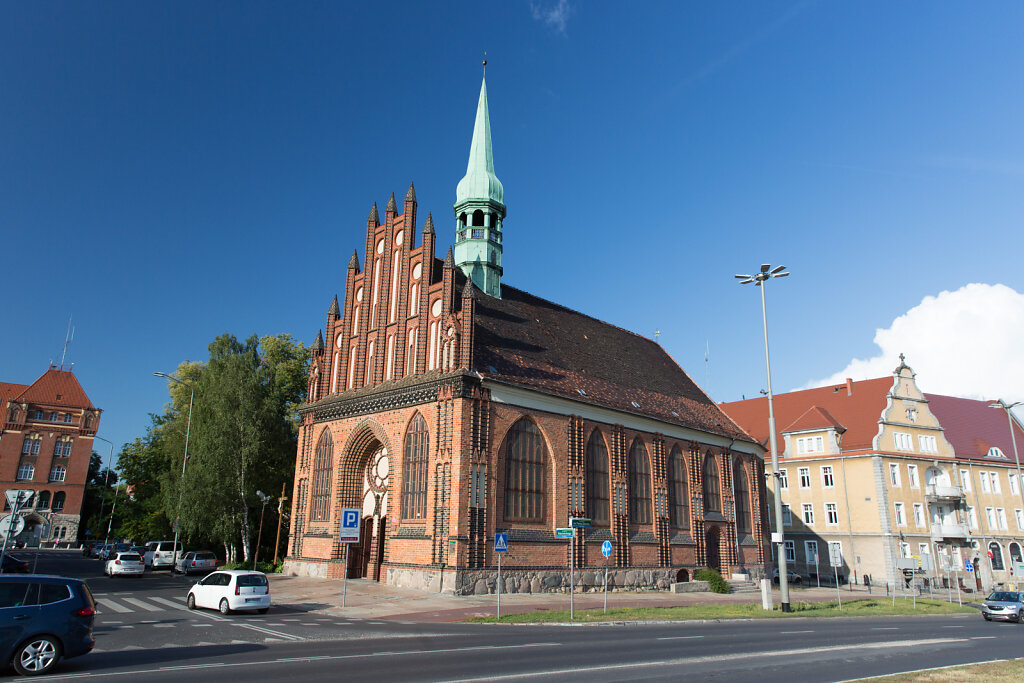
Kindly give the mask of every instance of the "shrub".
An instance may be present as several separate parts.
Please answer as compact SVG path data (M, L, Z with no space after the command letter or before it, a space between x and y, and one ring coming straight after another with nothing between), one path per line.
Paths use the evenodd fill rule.
M711 592L726 594L731 592L730 586L717 570L706 568L695 571L693 579L699 581L708 581Z
M276 565L269 562L260 561L257 563L256 570L265 573L280 573L283 568L283 559L279 559ZM221 569L229 570L234 569L249 570L253 570L252 562L228 562Z

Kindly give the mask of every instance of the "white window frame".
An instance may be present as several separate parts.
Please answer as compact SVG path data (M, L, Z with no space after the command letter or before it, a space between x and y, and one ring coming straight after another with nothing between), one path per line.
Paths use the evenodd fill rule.
M30 464L23 464L18 467L16 475L16 481L30 481L34 478L35 472L34 466Z
M989 473L990 477L992 486L992 492L995 494L1001 494L1001 482L998 471L992 471Z
M824 440L823 436L810 436L806 437L797 437L797 454L803 454L822 453L825 451L824 446Z
M913 507L915 526L922 528L926 526L924 507L922 503L913 503Z
M839 522L838 513L838 507L836 502L827 502L824 504L826 513L826 524L829 526L838 526Z
M821 466L821 475L823 487L827 489L834 488L834 475L832 466Z
M907 527L906 521L905 506L903 502L894 502L895 519L896 525L900 527Z
M901 488L901 480L899 468L899 463L889 463L889 469L890 485L895 488Z
M795 551L795 541L791 540L784 540L784 546L787 563L795 564L796 560Z
M920 489L920 482L918 474L918 466L914 464L908 464L907 468L908 470L908 483L911 489Z
M789 505L784 503L782 506L782 518L784 526L792 526L792 514L791 509Z
M1019 530L1024 530L1024 509L1018 508L1014 510L1015 517L1017 524Z
M1007 518L1006 516L1005 509L1001 507L996 507L996 517L999 530L1008 530Z
M805 552L805 561L808 565L813 564L817 567L820 563L820 555L818 551L818 544L816 540L804 540ZM814 562L810 561L813 556Z
M937 437L932 435L919 435L918 439L919 441L919 450L923 453L937 453Z
M924 555L930 555L930 548L928 543L918 543L918 554L923 556Z
M985 508L986 515L986 519L988 526L990 530L997 530L997 525L994 507L989 506Z
M910 557L911 553L911 547L909 542L901 542L899 543L901 558L905 559Z
M960 474L961 484L965 492L970 493L972 490L971 485L971 481L970 470L966 469L959 470Z
M809 467L798 467L799 488L805 490L810 489L811 485L811 480L809 472Z
M984 493L990 493L991 491L987 471L979 471L979 477L981 492Z
M814 512L812 503L802 503L802 517L804 524L809 526L813 526L814 522Z
M976 510L973 506L968 506L966 507L968 526L972 529L978 529L979 527L977 515Z
M786 468L779 468L779 482L781 490L788 490L788 473Z
M894 449L901 451L913 451L913 435L905 432L893 432L894 444Z
M1019 482L1016 474L1010 473L1008 477L1010 493L1013 495L1019 495L1020 493Z

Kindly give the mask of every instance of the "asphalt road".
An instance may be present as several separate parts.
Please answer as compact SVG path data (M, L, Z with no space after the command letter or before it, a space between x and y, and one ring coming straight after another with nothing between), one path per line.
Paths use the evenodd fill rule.
M101 608L95 626L97 651L63 663L52 679L119 679L132 675L158 681L180 681L184 677L236 676L251 681L277 681L296 678L390 681L554 680L585 681L670 680L699 676L710 681L835 681L925 668L1024 656L1024 625L984 622L980 616L820 619L590 626L525 626L409 623L346 619L276 604L268 615L235 614L225 617L215 612L189 612L183 605L190 579L152 571L141 579L109 579L101 575L100 562L65 555L41 558L39 570L87 577Z

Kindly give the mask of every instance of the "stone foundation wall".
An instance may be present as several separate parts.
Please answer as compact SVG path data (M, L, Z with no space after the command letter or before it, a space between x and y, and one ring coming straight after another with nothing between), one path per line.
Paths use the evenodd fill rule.
M290 558L286 558L284 562L282 571L283 575L310 577L317 578L328 578L328 563L305 560L297 560Z
M401 567L386 567L386 583L392 586L410 588L437 593L455 594L456 589L457 570L453 569L444 570Z
M568 593L571 574L568 569L560 570L547 569L541 570L518 569L502 571L503 593ZM610 569L608 573L608 590L617 591L667 590L675 581L676 570L668 568L646 569ZM460 595L479 595L496 593L497 583L497 569L464 571L459 572L455 594ZM575 581L577 592L603 591L604 585L604 570L583 569L575 571Z

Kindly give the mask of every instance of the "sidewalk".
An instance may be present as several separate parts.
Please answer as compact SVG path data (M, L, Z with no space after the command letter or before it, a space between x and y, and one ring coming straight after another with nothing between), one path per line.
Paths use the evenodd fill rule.
M498 596L456 596L406 588L398 588L362 579L348 579L346 608L341 607L345 581L303 577L270 575L274 604L293 606L304 610L352 618L441 623L460 622L475 616L495 616ZM761 604L761 593L718 594L712 593L651 592L608 592L608 607L663 607L706 604ZM541 594L502 594L501 599L502 614L552 610L568 610L570 598L567 593L545 593ZM836 588L810 588L791 588L791 602L826 602L836 600ZM601 609L605 594L600 593L575 593L574 609ZM886 598L884 590L870 594L864 586L853 586L853 591L844 586L841 591L843 599ZM773 604L778 604L779 596L777 588L773 592ZM936 592L935 599L946 599L944 591L941 596Z

